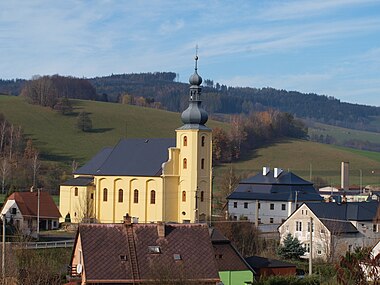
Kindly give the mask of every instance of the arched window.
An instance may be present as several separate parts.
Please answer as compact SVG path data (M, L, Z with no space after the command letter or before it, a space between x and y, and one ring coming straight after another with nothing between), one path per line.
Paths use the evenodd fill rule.
M201 193L200 197L200 201L203 202L204 200L204 191L201 191L200 195Z
M109 189L105 188L103 190L103 200L104 202L107 201L107 200L108 196L107 198L108 194L108 190Z
M185 157L183 160L183 169L187 169L187 160Z
M204 169L204 163L205 161L202 157L201 162L201 169Z
M205 145L205 136L202 136L201 139L201 146L204 147Z
M183 146L187 146L187 136L184 136L183 141Z
M138 191L136 188L134 191L134 203L138 204L136 203L138 203L139 195Z
M150 204L155 204L156 198L156 194L155 190L151 190L150 200Z
M78 196L78 189L79 188L75 187L74 192L75 192L75 196Z
M121 189L119 189L118 194L118 202L121 203L123 202L123 190Z
M186 191L182 191L182 202L186 202Z

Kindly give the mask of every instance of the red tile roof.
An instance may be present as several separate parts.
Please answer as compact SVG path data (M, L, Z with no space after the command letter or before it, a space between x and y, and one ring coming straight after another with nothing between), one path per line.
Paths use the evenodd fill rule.
M217 265L214 258L214 253L207 225L195 224L165 224L165 237L158 237L158 224L132 224L133 235L138 263L140 281L157 280L161 278L173 278L193 280L198 284L205 282L210 282L214 284L219 280ZM124 283L128 280L133 280L130 262L131 257L128 248L128 236L125 224L85 224L79 226L76 244L79 238L82 246L84 271L88 282L103 282L101 281ZM149 252L149 246L160 246L160 253L153 253ZM175 260L174 254L180 255L180 260ZM121 256L125 256L127 261L122 261Z
M38 192L14 192L9 196L7 200L15 200L20 211L23 216L37 217L38 207ZM60 213L57 207L49 193L41 191L40 194L40 218L57 218L61 217Z

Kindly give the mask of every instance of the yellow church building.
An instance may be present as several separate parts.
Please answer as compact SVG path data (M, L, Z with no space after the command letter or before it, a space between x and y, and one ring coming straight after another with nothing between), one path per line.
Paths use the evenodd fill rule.
M197 72L197 61L199 57L195 56L195 72L190 78L189 107L180 115L184 125L175 130L176 134L176 139L122 139L116 146L103 149L91 159L88 163L74 171L74 177L60 186L60 211L63 218L74 223L85 222L91 220L102 223L115 223L123 221L123 217L127 214L136 221L145 223L161 221L167 222L190 223L207 220L211 215L212 149L212 131L205 124L208 119L207 113L201 106L201 87L202 79Z

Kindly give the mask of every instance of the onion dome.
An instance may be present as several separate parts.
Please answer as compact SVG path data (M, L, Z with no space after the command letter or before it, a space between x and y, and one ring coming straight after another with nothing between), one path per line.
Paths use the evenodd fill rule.
M192 128L195 127L204 126L208 119L208 115L206 111L201 107L201 101L200 97L201 93L201 88L200 86L202 82L202 78L198 75L197 71L197 67L198 55L195 58L195 69L194 74L190 76L189 81L190 85L189 100L189 107L182 113L181 118L183 123L187 126Z

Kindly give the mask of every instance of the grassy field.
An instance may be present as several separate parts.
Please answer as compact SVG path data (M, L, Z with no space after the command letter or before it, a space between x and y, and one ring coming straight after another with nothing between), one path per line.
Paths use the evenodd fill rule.
M362 170L363 181L363 185L370 184L380 184L380 154L374 152L358 151L346 148L340 148L318 143L300 140L284 140L254 151L245 160L231 164L224 164L215 169L216 180L220 179L223 175L231 166L235 169L237 173L244 177L247 177L255 174L261 170L263 166L278 167L289 170L306 179L310 179L310 174L313 176L320 176L331 184L336 185L340 185L340 162L345 161L350 161L350 182L359 186L360 180L360 170Z
M94 131L90 133L82 133L75 128L76 116L63 116L48 108L27 104L21 97L0 96L0 112L4 114L9 121L23 127L25 134L34 140L36 144L45 155L45 158L70 164L71 158L84 163L103 147L113 145L127 133L127 137L174 137L176 128L182 125L179 114L166 111L119 104L99 102L74 100L76 114L82 110L91 113ZM257 173L264 166L278 167L288 169L309 180L311 170L313 176L319 176L334 184L340 184L340 161L350 161L351 182L359 185L359 168L363 174L363 184L380 183L380 153L360 151L300 140L282 140L254 151L242 161L232 164L240 175L247 176ZM214 168L216 183L230 165L222 165ZM227 128L226 124L210 120L208 124L211 128L218 127Z
M314 126L310 126L308 132L309 136L314 135L321 135L325 136L328 135L334 137L339 144L347 140L352 139L367 141L374 143L380 144L380 133L364 131L357 130L344 128L320 123L314 123ZM371 124L378 126L380 125L380 118L376 118Z

